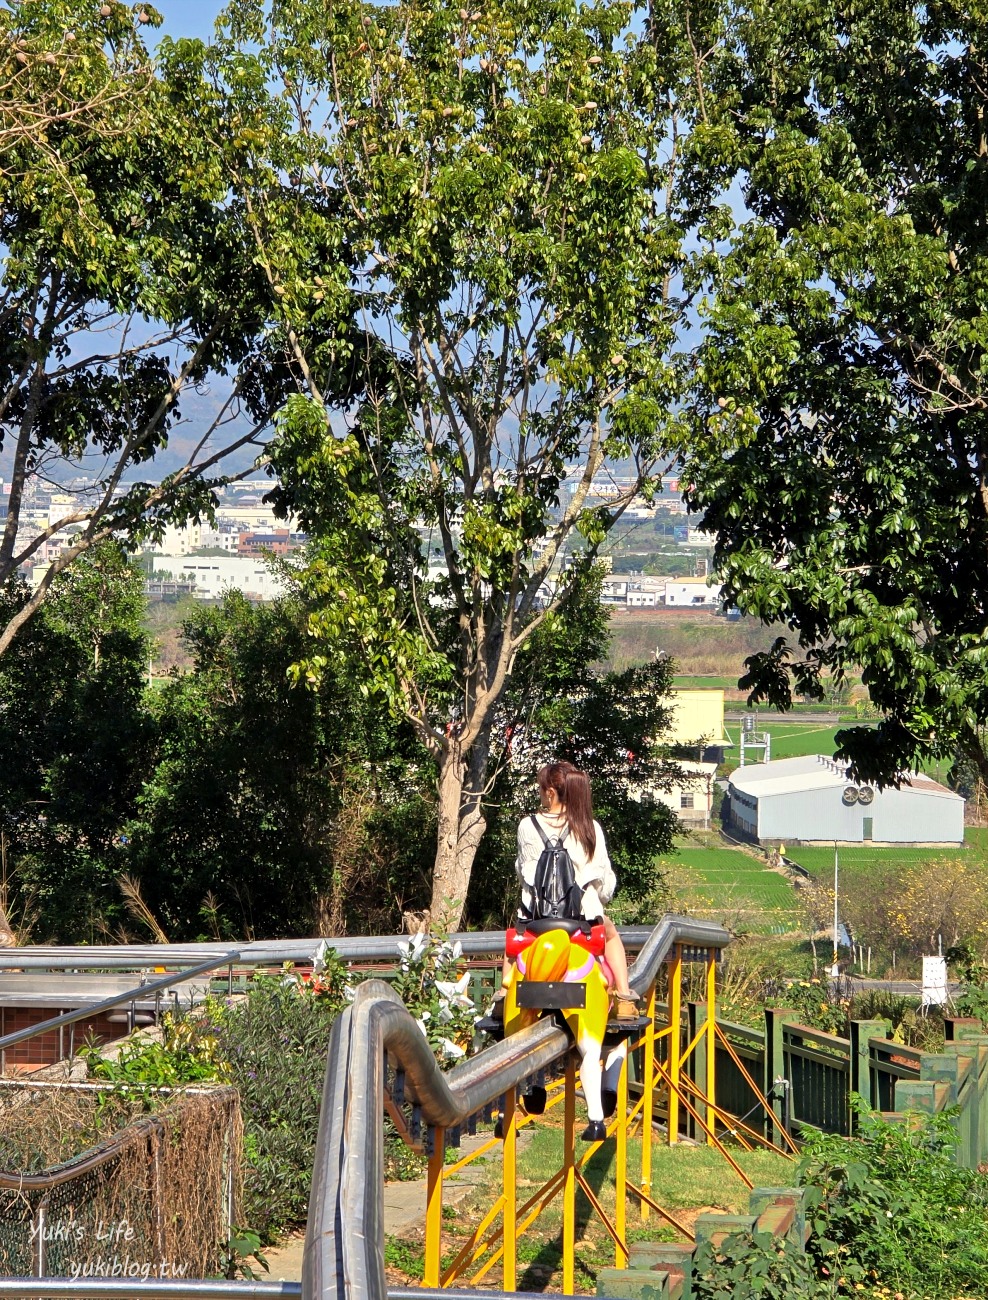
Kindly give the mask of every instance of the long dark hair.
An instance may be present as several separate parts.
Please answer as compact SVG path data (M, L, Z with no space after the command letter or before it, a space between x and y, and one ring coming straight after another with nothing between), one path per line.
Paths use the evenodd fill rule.
M596 847L596 842L589 777L566 760L547 764L538 772L538 783L543 796L550 787L555 790L563 806L564 815L571 832L584 849L588 858L592 858Z

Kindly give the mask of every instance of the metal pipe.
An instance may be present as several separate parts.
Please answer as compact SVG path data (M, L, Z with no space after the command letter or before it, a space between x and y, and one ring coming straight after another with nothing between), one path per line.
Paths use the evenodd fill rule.
M303 1294L309 1300L383 1300L386 1294L383 1251L383 1117L385 1052L392 1068L404 1072L406 1098L421 1108L421 1122L439 1127L455 1127L534 1073L568 1053L572 1044L568 1034L547 1018L462 1063L447 1074L442 1072L418 1025L387 983L373 979L358 986L353 1003L337 1019L331 1031L303 1259ZM728 932L719 926L667 914L651 932L629 974L635 991L649 989L674 943L721 949L731 940Z
M147 1297L156 1300L269 1300L278 1297L294 1300L301 1295L301 1284L297 1282L254 1282L215 1280L77 1278L51 1277L40 1278L0 1277L0 1299L5 1300L44 1300L48 1297L63 1297L67 1300L126 1300L130 1297Z
M55 946L27 946L0 951L0 971L27 969L121 970L165 966L192 965L215 956L221 965L232 958L239 966L282 965L286 960L306 965L311 963L319 946L324 944L343 961L389 962L400 958L399 944L408 942L408 935L311 938L245 942L233 955L217 950L215 944L110 945L79 947ZM470 932L456 933L448 937L451 943L459 943L465 957L503 957L505 931ZM627 949L638 951L654 933L651 926L621 927L620 933ZM699 937L685 942L704 942Z
M185 971L167 975L156 981L75 1010L53 1017L38 1024L0 1037L0 1052L44 1032L96 1016L119 1005L131 1001L137 994L142 996L184 981L196 975L205 973L238 957L238 953L227 953Z
M48 1297L70 1300L128 1300L132 1296L146 1300L297 1300L301 1293L301 1283L292 1281L279 1282L226 1280L118 1279L0 1277L0 1300L44 1300ZM518 1293L457 1288L436 1289L420 1288L395 1288L387 1291L387 1300L477 1300L479 1294L486 1300L515 1300Z

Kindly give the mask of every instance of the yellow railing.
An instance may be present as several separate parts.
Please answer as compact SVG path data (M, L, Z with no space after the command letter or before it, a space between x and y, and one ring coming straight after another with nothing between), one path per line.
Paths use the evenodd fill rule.
M768 1111L769 1104L716 1024L716 950L707 950L705 977L705 1020L692 1040L683 1047L680 1028L683 1002L683 946L677 943L667 964L666 1024L656 1025L658 1006L655 984L647 991L646 1026L639 1038L629 1044L629 1053L641 1049L642 1095L629 1106L628 1059L621 1068L615 1116L608 1125L607 1137L615 1139L615 1210L611 1218L583 1171L602 1143L591 1143L578 1155L576 1147L577 1078L574 1054L567 1056L563 1075L549 1085L545 1111L563 1106L563 1153L560 1167L519 1206L517 1194L517 1140L519 1131L535 1120L517 1104L513 1091L507 1095L501 1115L501 1137L492 1138L448 1168L444 1166L445 1130L435 1129L428 1165L424 1287L448 1287L462 1277L477 1286L500 1262L504 1292L517 1289L517 1242L549 1205L562 1197L562 1291L571 1296L575 1284L576 1192L579 1187L615 1244L615 1266L627 1266L627 1195L636 1197L642 1222L655 1213L690 1242L694 1239L687 1227L652 1198L652 1148L657 1101L667 1120L665 1140L671 1145L679 1141L680 1114L684 1111L747 1187L753 1184L716 1131L718 1123L747 1151L756 1144L787 1155L761 1134L718 1108L716 1100L716 1048L719 1041L741 1068L755 1096ZM443 1180L500 1146L502 1150L501 1190L448 1266L442 1269ZM628 1138L635 1129L641 1136L639 1183L628 1177ZM703 1042L703 1080L692 1079L687 1066ZM666 1059L663 1064L657 1047L666 1039Z

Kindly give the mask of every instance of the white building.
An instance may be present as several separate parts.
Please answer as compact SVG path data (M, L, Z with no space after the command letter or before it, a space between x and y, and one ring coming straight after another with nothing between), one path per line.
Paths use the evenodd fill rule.
M656 798L672 809L682 822L694 827L708 828L712 812L714 780L718 765L714 762L689 762L677 761L680 777L668 790L655 791Z
M707 578L684 578L666 579L664 586L665 606L670 607L684 607L713 606L719 604L721 588L721 583L709 582Z
M220 599L227 590L239 590L251 600L272 600L284 594L288 588L281 576L272 570L263 559L232 556L209 556L155 555L154 570L156 574L170 572L177 582L194 582L196 599Z
M724 813L726 823L761 844L783 843L906 844L963 844L965 799L922 773L904 773L899 787L883 789L850 779L846 765L820 754L746 765L730 775Z
M217 529L210 529L202 528L200 536L199 549L221 549L232 555L237 555L239 548L240 529L234 526L228 525Z
M178 525L166 525L160 542L154 544L154 550L170 557L185 556L202 545L202 525L192 521Z

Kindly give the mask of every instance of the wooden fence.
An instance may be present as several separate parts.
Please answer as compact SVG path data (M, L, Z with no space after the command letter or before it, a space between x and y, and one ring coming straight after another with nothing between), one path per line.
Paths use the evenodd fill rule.
M814 1129L848 1135L854 1132L855 1116L852 1094L894 1121L902 1121L907 1112L937 1113L956 1107L959 1138L958 1163L972 1168L988 1160L988 1035L978 1020L955 1017L946 1020L947 1040L943 1054L928 1053L890 1040L890 1023L880 1020L852 1021L848 1039L798 1024L798 1013L785 1009L766 1009L763 1031L718 1020L718 1028L731 1047L717 1041L715 1075L718 1108L778 1141L782 1127L798 1139L801 1132ZM694 1042L705 1011L702 1004L689 1003L681 1022L682 1043ZM703 1046L690 1057L689 1072L699 1085L706 1073ZM686 1115L680 1123L683 1136L702 1137L695 1120ZM751 1078L771 1104L770 1115L745 1074ZM661 1114L664 1100L656 1093L656 1111Z

